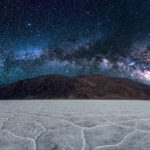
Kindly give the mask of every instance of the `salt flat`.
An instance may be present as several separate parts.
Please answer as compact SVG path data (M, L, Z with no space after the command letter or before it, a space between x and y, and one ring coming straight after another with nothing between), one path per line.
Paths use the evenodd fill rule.
M128 101L90 100L89 101L83 100L82 101L78 100L41 100L35 101L27 100L25 101L22 100L18 101L0 101L0 150L150 150L150 101Z

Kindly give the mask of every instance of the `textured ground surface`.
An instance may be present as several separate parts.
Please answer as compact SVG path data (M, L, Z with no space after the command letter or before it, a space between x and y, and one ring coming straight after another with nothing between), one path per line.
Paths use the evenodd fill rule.
M41 101L0 101L0 150L150 150L150 101L92 101L48 101L45 100Z

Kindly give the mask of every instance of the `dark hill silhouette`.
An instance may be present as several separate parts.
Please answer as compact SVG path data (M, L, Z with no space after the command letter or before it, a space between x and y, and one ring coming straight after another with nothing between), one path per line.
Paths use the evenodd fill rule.
M121 78L110 77L102 75L82 75L74 77L68 77L60 75L45 75L47 76L42 76L17 82L6 86L1 88L0 91L0 99L150 99L150 86L127 79Z

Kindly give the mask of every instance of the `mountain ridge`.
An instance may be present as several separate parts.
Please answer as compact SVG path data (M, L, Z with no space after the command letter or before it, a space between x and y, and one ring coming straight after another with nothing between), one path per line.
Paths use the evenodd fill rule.
M111 77L98 74L96 75L82 75L71 77L55 74L49 74L51 75L46 75L37 77L30 79L22 80L8 85L4 87L0 88L0 99L142 99L146 100L150 99L150 86L130 80L128 79L115 77Z

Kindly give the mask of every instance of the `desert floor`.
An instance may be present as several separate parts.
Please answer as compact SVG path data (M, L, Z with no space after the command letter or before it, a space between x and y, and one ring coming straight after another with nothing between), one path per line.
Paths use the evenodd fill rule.
M29 100L23 101L24 100L16 101L0 101L0 150L150 150L150 101L125 101L93 100L81 100L43 100L33 101Z

